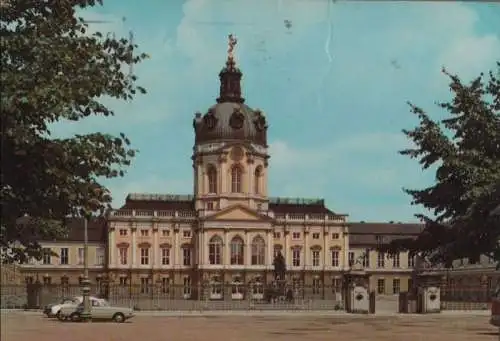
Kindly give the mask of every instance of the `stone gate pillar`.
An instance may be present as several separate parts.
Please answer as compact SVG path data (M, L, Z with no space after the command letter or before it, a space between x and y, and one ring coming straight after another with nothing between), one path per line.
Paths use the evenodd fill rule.
M344 275L344 290L345 304L346 312L350 313L363 314L368 314L370 311L369 280L370 275L363 271L351 271Z
M441 313L441 294L440 290L442 278L441 274L437 272L425 271L417 275L417 312L422 314L433 313Z

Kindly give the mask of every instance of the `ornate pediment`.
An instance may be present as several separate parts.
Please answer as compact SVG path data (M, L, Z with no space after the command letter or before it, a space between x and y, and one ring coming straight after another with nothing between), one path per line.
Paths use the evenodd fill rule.
M261 221L265 222L273 220L270 216L264 215L241 204L237 204L224 209L212 215L205 217L205 220L216 221Z

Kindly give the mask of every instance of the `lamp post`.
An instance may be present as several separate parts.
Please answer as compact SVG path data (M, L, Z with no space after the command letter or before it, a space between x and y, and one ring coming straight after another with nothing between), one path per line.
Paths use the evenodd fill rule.
M86 322L91 320L91 308L89 295L90 293L90 284L88 268L88 262L89 258L88 249L88 220L89 218L87 212L84 212L84 271L83 278L81 283L82 287L83 305L83 310L81 314L81 319Z

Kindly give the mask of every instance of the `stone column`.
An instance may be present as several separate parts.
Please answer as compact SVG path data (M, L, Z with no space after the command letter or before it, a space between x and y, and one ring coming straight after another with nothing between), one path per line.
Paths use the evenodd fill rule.
M176 228L174 228L174 245L173 250L174 248L172 263L174 267L175 268L181 265L182 263L182 261L180 259L180 254L181 250L180 249L180 244L179 237L180 229Z
M247 229L245 232L245 237L244 256L244 265L251 265L251 236Z
M206 231L203 231L202 249L202 263L200 264L209 264L208 258L209 259L208 240L208 236Z
M116 229L112 228L109 232L108 254L109 260L109 267L113 269L116 265L116 250L117 250L115 241L115 237Z
M135 225L136 224L134 224L131 229L132 237L132 263L131 261L132 268L136 268L137 266L137 250L136 233L137 229Z
M152 261L153 259L152 265L152 269L156 268L160 264L159 259L159 254L158 235L158 228L157 223L153 223L153 230L152 228L153 236L152 255Z
M310 236L309 231L309 227L305 226L304 229L304 252L303 250L304 258L304 262L303 267L305 270L306 266L308 266L312 265L310 252L309 247L309 238Z
M267 257L266 262L265 262L267 266L271 266L273 263L273 232L271 231L267 231L266 237L267 251Z
M230 265L230 250L228 236L227 230L224 230L223 247L223 255L222 264L225 265Z

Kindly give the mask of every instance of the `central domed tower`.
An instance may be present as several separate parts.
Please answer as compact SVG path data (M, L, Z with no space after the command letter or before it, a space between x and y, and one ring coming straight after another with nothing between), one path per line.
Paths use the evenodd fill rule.
M242 204L252 209L259 210L267 210L267 174L268 160L267 131L268 127L265 115L261 110L249 108L242 96L241 86L242 72L236 66L233 50L237 40L230 34L227 62L219 74L220 82L220 93L216 104L210 107L205 114L199 112L195 114L193 124L195 135L195 142L193 150L194 186L194 192L196 199L196 209L210 212L220 210L235 204Z

